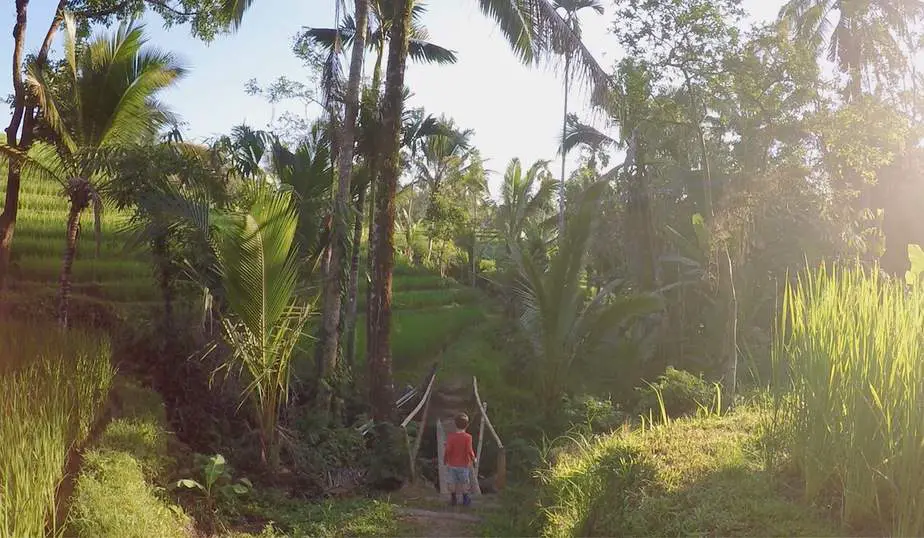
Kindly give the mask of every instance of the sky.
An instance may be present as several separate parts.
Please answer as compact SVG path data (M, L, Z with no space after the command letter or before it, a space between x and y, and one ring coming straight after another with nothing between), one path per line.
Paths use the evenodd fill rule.
M409 64L406 82L413 93L410 106L422 106L430 113L451 115L461 127L474 129L474 143L488 161L487 169L502 172L511 158L517 157L527 164L539 159L555 159L561 127L563 97L562 78L548 68L522 66L490 19L482 15L475 0L430 0L424 21L433 42L457 52L459 62L449 66ZM145 23L151 45L177 53L190 72L176 87L164 93L162 97L186 122L184 135L189 139L203 139L227 133L232 126L243 123L263 129L274 115L289 109L302 112L302 104L271 106L260 97L245 94L245 83L252 78L265 84L280 76L307 81L308 75L302 64L291 52L292 39L302 27L330 27L334 20L333 0L256 0L237 34L221 36L209 45L190 37L188 27L163 28L163 22L155 15L146 16ZM583 16L584 42L606 69L611 67L620 59L620 50L609 30L614 23L612 2L604 0L605 14ZM27 51L37 51L52 15L57 0L34 0L30 1ZM770 20L776 16L784 0L743 0L752 21ZM0 92L11 93L12 38L6 37L0 43ZM12 0L0 0L8 6L0 11L0 29L7 37L16 17ZM571 93L572 111L588 119L587 97L579 89ZM489 182L496 196L501 174L493 174ZM574 169L576 156L569 160L568 169Z

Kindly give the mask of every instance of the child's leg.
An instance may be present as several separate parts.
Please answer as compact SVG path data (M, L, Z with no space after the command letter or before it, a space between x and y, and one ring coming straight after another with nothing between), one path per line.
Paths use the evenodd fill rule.
M471 468L466 468L465 472L466 476L466 480L463 482L464 486L463 499L463 505L468 507L471 503L471 499L470 495L474 490L473 477L473 473Z

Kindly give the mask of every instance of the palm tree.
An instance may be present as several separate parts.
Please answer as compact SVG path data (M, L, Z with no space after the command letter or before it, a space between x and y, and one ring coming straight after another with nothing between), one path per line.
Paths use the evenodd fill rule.
M270 168L281 184L293 192L298 212L298 223L296 235L304 277L310 278L320 264L321 255L327 246L323 220L328 208L332 186L331 180L333 171L330 156L329 136L324 122L316 122L307 137L292 151L277 139L272 142L270 153Z
M444 181L453 173L464 173L474 150L471 145L470 140L475 131L469 130L459 130L456 126L454 120L441 117L438 123L436 131L423 139L421 145L420 158L414 161L417 175L417 179L415 183L423 186L427 193L428 204L425 213L429 213L436 198L439 194ZM432 233L428 239L428 247L427 262L429 263L432 250L433 239Z
M516 244L512 244L512 254L518 269L520 282L517 288L521 309L520 323L529 338L536 357L542 403L547 412L554 408L569 373L576 362L595 353L613 332L623 328L635 317L656 312L662 306L659 297L649 294L619 295L614 293L621 285L622 281L614 281L602 286L600 292L588 302L581 282L588 244L605 182L596 182L584 191L555 252L545 265L537 263L533 256L527 254Z
M381 152L377 146L380 140L381 118L379 107L379 94L382 77L382 61L387 50L392 20L391 15L398 0L370 0L371 15L366 44L376 55L371 86L364 96L361 115L360 150L367 159L364 169L363 187L356 190L352 245L346 297L347 304L343 326L347 363L352 364L354 357L354 331L357 314L360 252L365 206L368 191L371 223L375 196L375 189L382 166ZM414 22L409 40L409 57L418 62L445 64L456 63L456 57L454 52L429 42L429 35L419 20L427 10L421 3L413 7ZM356 23L353 17L346 16L338 29L328 28L306 28L297 39L297 47L302 43L311 43L322 46L332 55L339 43L355 46ZM370 254L372 240L370 232Z
M337 128L334 140L338 179L331 224L330 263L324 265L323 309L317 351L318 380L317 401L323 412L329 411L332 401L333 375L337 366L340 349L340 334L343 279L341 274L347 262L347 236L350 226L353 165L358 116L360 109L360 92L369 16L370 0L355 0L355 32L352 45L349 75L343 101L343 120Z
M507 243L508 253L512 253L517 244L524 239L527 228L547 218L555 188L554 180L547 168L548 161L536 161L524 174L520 160L515 158L509 163L505 173L501 192L502 200L497 212L498 226Z
M68 15L65 19L65 67L60 85L51 83L54 79L47 66L35 63L29 65L27 80L43 113L43 119L55 143L36 143L29 152L30 167L55 179L61 184L70 202L66 231L66 244L61 273L58 306L59 321L67 327L72 268L76 253L81 214L92 206L96 217L96 229L98 234L102 201L99 185L107 180L107 172L101 164L100 155L112 150L153 139L161 127L173 119L171 113L153 97L173 84L186 73L172 54L146 49L142 26L123 24L112 36L100 36L78 49L74 19Z
M394 258L395 202L400 163L400 137L405 75L413 17L413 0L398 0L390 18L391 22L383 117L383 138L385 144L381 152L385 158L381 183L382 192L376 201L377 208L374 228L371 235L373 239L372 274L367 320L367 363L369 368L370 398L374 419L387 420L393 413L393 382L391 372L390 333L391 319L391 287ZM574 50L573 60L578 74L589 79L595 90L608 88L610 78L548 0L478 0L481 10L495 20L510 45L524 63L533 63L553 56L560 50Z
M601 16L604 12L604 7L596 0L554 0L555 8L564 11L565 23L580 40L581 30L579 15L581 11L588 9L595 11ZM564 57L563 96L562 139L566 137L567 124L569 115L568 104L570 77L570 68L572 52L570 48L571 43L566 41L564 50L560 52ZM561 158L561 172L559 196L559 230L563 230L565 221L565 209L566 155L563 151Z
M243 394L253 405L260 433L263 462L274 470L279 466L279 441L278 422L280 410L287 400L290 377L289 368L293 351L302 334L309 310L298 302L296 291L299 273L297 251L295 240L298 218L290 193L285 191L275 192L265 184L256 187L253 204L242 213L216 219L216 251L229 315L223 320L224 334L233 351L233 361L227 367L238 366L250 380Z
M906 68L913 59L903 47L916 22L924 15L924 3L920 0L789 0L780 11L780 18L793 24L797 35L815 47L837 66L839 71L848 75L849 81L845 94L848 99L856 99L862 94L864 73L871 70L879 78L892 78L899 73L904 73Z

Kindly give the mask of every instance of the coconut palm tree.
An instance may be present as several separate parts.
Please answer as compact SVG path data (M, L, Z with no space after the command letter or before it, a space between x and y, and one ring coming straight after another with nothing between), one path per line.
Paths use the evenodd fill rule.
M524 173L521 163L516 157L509 163L504 176L501 193L502 199L497 212L498 226L508 244L508 254L525 236L526 230L532 225L548 218L556 183L547 168L548 161L537 161Z
M565 23L580 40L581 34L581 28L579 16L580 12L587 10L592 10L602 16L604 10L603 6L596 0L554 0L555 7L564 13ZM570 48L571 42L566 42L564 50L559 52L564 56L563 93L562 137L565 138L569 114L568 105L570 78L570 71L572 52ZM561 154L561 172L559 194L559 230L563 230L565 221L565 209L566 153Z
M903 46L914 26L924 15L924 3L920 0L789 0L780 11L780 18L794 25L797 35L815 47L837 66L838 70L848 75L848 84L845 94L848 99L854 99L862 95L865 72L872 72L878 78L893 78L897 74L906 72L907 65L913 60Z
M239 367L249 382L244 391L244 397L252 403L259 428L262 448L262 461L274 471L279 464L279 440L278 421L280 409L286 404L290 379L289 368L294 348L301 337L309 310L297 300L296 291L299 274L297 250L295 240L298 218L290 191L276 191L264 184L256 187L251 206L244 211L223 218L217 214L214 238L228 313L223 322L224 334L232 349L233 357L228 367Z
M395 203L400 163L400 139L405 74L413 17L414 0L398 0L392 13L383 112L384 167L381 182L381 195L377 195L377 212L372 236L374 241L368 314L367 363L369 368L370 400L374 419L387 420L391 416L394 399L390 349L391 287L394 258ZM556 57L557 51L571 50L576 74L589 80L594 90L609 88L609 77L549 0L478 0L480 9L495 21L514 51L525 64Z
M53 75L47 66L35 63L28 65L27 81L43 113L43 119L53 141L33 145L28 157L30 168L53 178L61 184L70 203L66 232L66 244L61 273L58 300L58 317L63 326L67 326L72 267L76 255L81 214L92 206L98 234L102 203L101 188L110 173L102 163L101 154L144 141L152 141L163 126L174 121L171 113L155 99L156 95L179 80L186 72L173 55L145 47L143 27L123 23L113 35L96 37L84 46L78 46L75 21L68 14L65 18L65 67L60 75Z

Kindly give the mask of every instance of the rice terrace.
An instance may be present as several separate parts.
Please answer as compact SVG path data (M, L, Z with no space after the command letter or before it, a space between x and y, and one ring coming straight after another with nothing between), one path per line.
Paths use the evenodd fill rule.
M8 108L0 152L0 538L242 538L393 536L728 536L924 536L924 120L924 0L8 0L0 13Z

